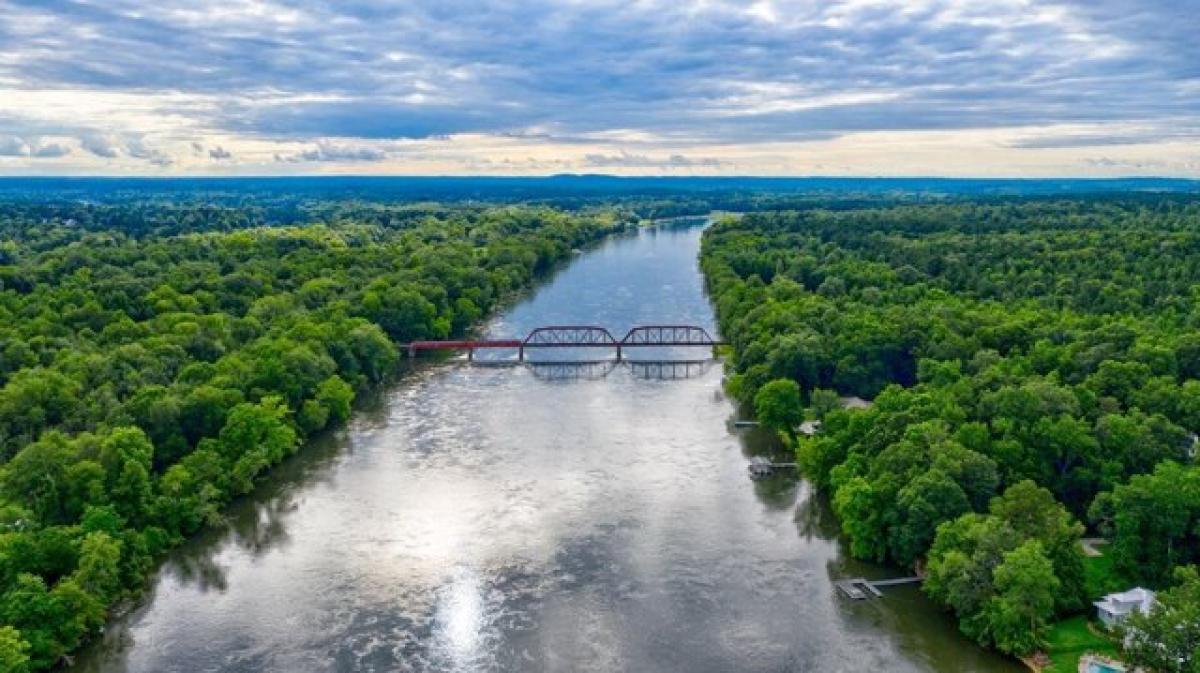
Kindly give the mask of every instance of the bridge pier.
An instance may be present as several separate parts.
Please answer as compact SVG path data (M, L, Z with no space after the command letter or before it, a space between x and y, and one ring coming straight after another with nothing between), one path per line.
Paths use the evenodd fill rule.
M524 350L525 352L524 346L520 346L518 349L518 361L524 361Z
M618 362L622 361L622 348L619 344L616 348L616 359Z

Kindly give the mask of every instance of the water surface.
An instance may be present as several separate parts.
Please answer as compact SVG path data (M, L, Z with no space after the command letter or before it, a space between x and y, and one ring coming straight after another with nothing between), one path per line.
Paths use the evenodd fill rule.
M89 672L314 671L953 671L1010 672L1020 668L972 646L912 586L889 590L885 599L852 603L835 595L830 578L889 572L847 561L828 510L803 484L784 477L752 484L746 476L747 457L772 445L762 433L734 433L729 424L735 409L721 392L721 366L477 366L449 363L426 368L367 401L348 428L321 439L276 471L253 496L232 506L229 525L187 543L165 563L140 607L112 624L105 639L80 656L76 669ZM489 326L492 337L514 336L545 324L598 324L619 335L636 323L686 323L714 327L696 264L700 232L696 221L644 230L591 250ZM632 352L634 358L705 357L707 353L681 349L666 353ZM600 358L610 353L536 354L535 359Z

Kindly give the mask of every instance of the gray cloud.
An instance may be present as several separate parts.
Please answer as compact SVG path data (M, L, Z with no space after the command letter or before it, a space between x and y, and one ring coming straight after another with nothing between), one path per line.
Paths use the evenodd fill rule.
M1082 163L1087 166L1096 168L1128 170L1158 174L1178 172L1183 173L1200 170L1200 154L1192 158L1179 161L1171 161L1159 159L1122 159L1107 157L1096 157L1084 159Z
M208 150L209 157L216 160L225 160L230 159L234 156L232 153L220 146Z
M29 146L23 139L13 136L0 136L0 156L6 156L10 157L17 156L28 156L30 152Z
M106 158L115 158L119 155L117 148L114 143L104 136L97 134L87 134L80 138L81 147L85 150L99 157Z
M37 138L23 138L15 136L0 136L0 156L42 158L56 158L70 154L70 149L58 143L44 144Z
M300 163L305 162L372 162L381 161L387 158L387 153L382 150L371 147L341 146L326 142L319 142L316 148L288 155L276 155L274 159L278 162Z
M145 160L154 165L162 167L171 165L175 162L169 155L158 149L147 145L143 137L135 135L129 135L124 138L124 148L127 155L133 158Z
M1012 142L1008 146L1027 149L1098 147L1157 143L1167 141L1180 141L1191 142L1200 141L1200 128L1177 124L1169 124L1159 127L1144 129L1138 129L1107 133L1054 134L1032 136Z
M724 163L714 158L698 158L694 159L680 154L673 154L662 159L641 154L633 154L623 151L615 155L595 154L585 154L585 160L586 166L600 168L619 167L652 168L721 167Z
M42 145L37 145L32 148L31 156L38 158L56 158L69 155L71 152L69 148L63 145L56 143Z
M14 56L0 63L0 76L28 86L139 92L162 90L215 97L219 105L169 110L206 128L273 138L428 138L460 133L540 134L552 141L632 129L674 143L820 139L857 131L1128 123L1167 128L1181 121L1200 128L1200 42L1194 35L1197 0L1043 0L1032 3L937 0L883 4L774 0L774 22L748 12L748 2L717 0L701 5L662 0L631 4L615 0L500 2L496 0L304 0L264 4L264 11L210 13L187 0L116 0L86 4L62 0L0 0L0 40ZM1023 149L1121 142L1099 136L1028 139L1015 146ZM375 157L318 150L285 157L287 161L374 161ZM89 141L86 151L110 158L117 149ZM629 158L599 155L597 165Z

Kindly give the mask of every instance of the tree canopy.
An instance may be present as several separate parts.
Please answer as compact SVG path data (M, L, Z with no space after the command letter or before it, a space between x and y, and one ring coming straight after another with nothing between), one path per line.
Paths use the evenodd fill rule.
M311 205L281 224L257 206L124 203L98 206L0 201L0 670L48 669L102 625L108 605L141 589L151 558L207 523L218 521L224 503L252 489L261 476L317 433L347 421L357 391L385 380L397 367L398 341L462 334L503 301L570 256L572 250L625 227L626 221L607 212L573 215L538 207L426 207L344 203Z
M705 232L701 260L723 335L733 346L727 389L741 402L753 405L768 426L806 413L823 419L819 435L790 437L805 475L829 495L855 557L928 568L927 592L956 612L965 633L1007 652L1024 653L1037 646L1045 619L1088 605L1076 544L1084 521L1113 536L1116 565L1129 579L1163 585L1177 565L1200 562L1200 469L1192 464L1200 428L1200 293L1200 200L1128 196L1124 198L992 200L810 208L730 217ZM872 399L869 409L833 409L828 391ZM797 410L779 408L783 380L798 386Z

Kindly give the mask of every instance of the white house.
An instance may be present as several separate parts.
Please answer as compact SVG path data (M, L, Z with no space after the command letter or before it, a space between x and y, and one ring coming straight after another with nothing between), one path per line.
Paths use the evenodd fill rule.
M1112 628L1120 625L1130 613L1136 610L1142 613L1148 613L1154 605L1156 600L1154 591L1138 587L1124 592L1108 594L1101 600L1094 603L1097 609L1099 618L1106 627Z
M799 427L799 432L805 436L812 437L818 434L822 425L820 420L815 420L813 421L804 421Z

